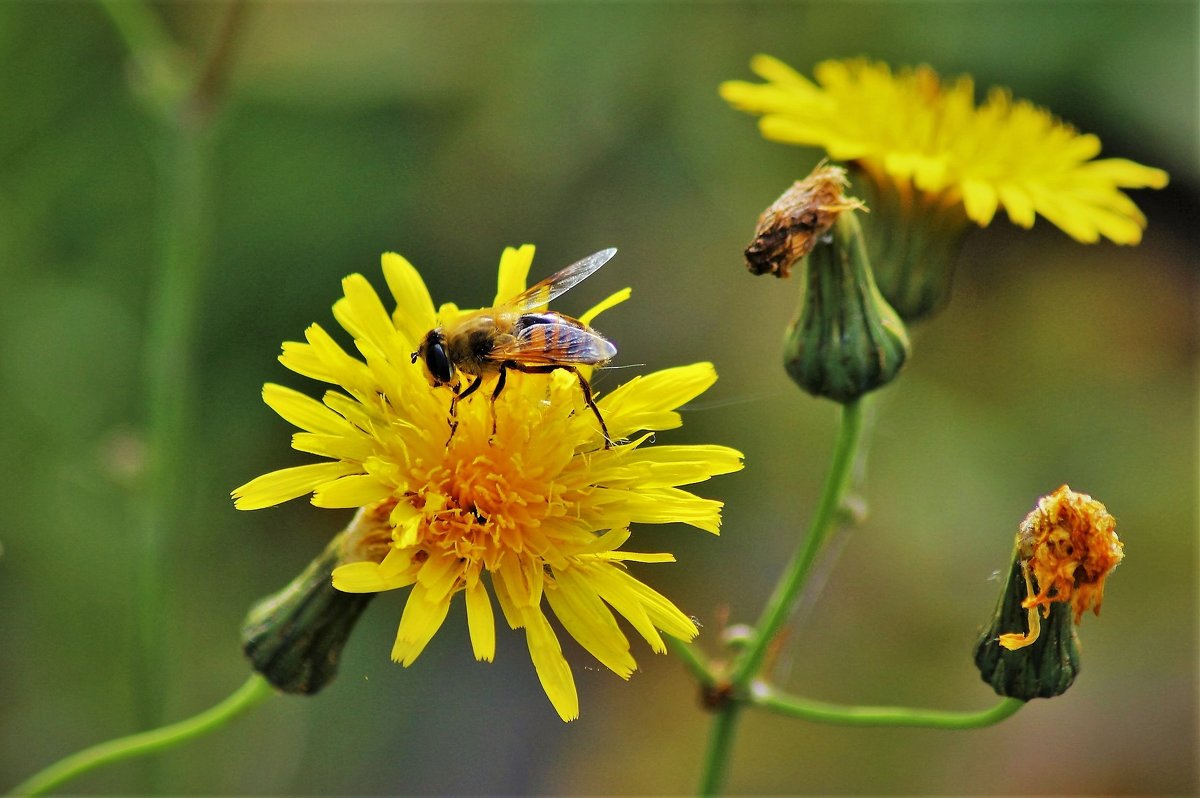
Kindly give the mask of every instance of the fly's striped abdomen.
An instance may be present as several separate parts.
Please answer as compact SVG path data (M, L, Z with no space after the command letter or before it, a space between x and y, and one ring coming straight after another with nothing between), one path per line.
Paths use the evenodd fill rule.
M576 320L553 312L523 314L514 325L513 334L516 339L514 346L507 352L497 354L525 363L595 365L611 359L616 353L616 348L602 336Z

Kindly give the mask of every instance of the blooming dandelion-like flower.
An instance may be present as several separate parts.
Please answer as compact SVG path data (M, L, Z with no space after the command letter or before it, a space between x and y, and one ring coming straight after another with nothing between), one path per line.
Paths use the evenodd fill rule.
M1096 135L1082 134L1029 101L1015 100L1007 89L992 88L983 104L976 107L974 83L967 75L945 84L928 65L893 73L886 64L861 59L824 61L814 68L815 83L773 57L756 55L750 68L767 82L726 81L719 94L735 108L762 116L759 127L765 139L824 148L831 158L856 165L875 195L869 206L882 223L876 225L872 262L884 294L906 321L922 318L940 307L947 297L950 269L922 264L939 246L955 252L968 218L981 227L990 224L1000 206L1016 224L1029 229L1039 214L1080 242L1093 243L1103 237L1120 244L1138 244L1147 219L1122 189L1161 188L1169 181L1165 171L1117 158L1096 160L1101 148Z
M877 181L910 182L917 190L962 201L968 217L981 226L987 226L1001 205L1016 224L1030 228L1039 213L1078 241L1092 243L1102 236L1122 245L1139 243L1146 219L1120 188L1164 187L1167 173L1123 159L1092 160L1101 152L1097 136L1079 133L1029 101L1013 99L1009 91L993 87L983 105L975 107L973 80L965 75L945 86L932 69L925 65L893 74L886 64L859 59L822 61L815 69L816 85L777 59L758 54L750 68L768 83L725 82L720 94L738 109L764 115L759 126L766 139L825 148L833 159L858 162Z
M383 558L345 564L333 571L333 586L349 593L372 593L410 586L391 657L406 666L414 662L445 621L455 596L462 593L474 657L491 662L496 646L493 595L509 628L524 629L531 659L546 694L563 720L576 718L580 709L573 677L546 609L585 650L624 679L637 668L618 614L658 653L665 650L661 632L688 641L698 633L694 622L665 597L631 575L626 564L671 562L672 554L624 551L631 523L681 522L718 534L722 502L697 496L682 488L742 468L740 452L717 445L653 445L653 432L681 426L678 408L710 387L717 377L711 364L700 363L636 377L595 401L616 444L609 449L573 373L508 374L505 390L492 403L489 383L457 404L457 427L451 437L450 391L433 389L411 356L425 333L465 312L448 303L436 311L420 275L402 256L384 254L383 272L397 308L391 315L361 274L343 280L344 297L334 304L334 317L354 338L361 360L345 352L320 325L308 327L305 343L285 342L280 361L295 372L337 386L318 401L278 384L264 386L266 404L302 430L293 436L293 447L328 461L268 473L233 491L238 509L266 508L311 492L314 505L335 508L372 508L391 528L391 541ZM534 249L506 249L500 263L497 305L524 289ZM630 295L626 288L580 317L585 324Z

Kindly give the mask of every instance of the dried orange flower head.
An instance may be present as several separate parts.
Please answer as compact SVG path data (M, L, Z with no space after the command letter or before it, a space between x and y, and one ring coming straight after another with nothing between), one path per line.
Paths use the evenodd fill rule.
M840 214L847 210L866 209L860 200L843 195L849 185L844 168L822 164L817 166L807 178L797 181L759 216L754 241L745 251L747 267L755 276L769 273L781 278L790 276L792 265L807 255L832 226Z
M1018 557L1036 582L1037 591L1023 602L1027 608L1042 606L1044 613L1052 602L1069 602L1073 610L1075 624L1079 623L1084 612L1090 608L1099 615L1102 602L1105 578L1123 559L1123 544L1115 533L1116 520L1101 503L1086 494L1076 493L1064 484L1052 493L1041 498L1035 508L1023 521L1017 534Z

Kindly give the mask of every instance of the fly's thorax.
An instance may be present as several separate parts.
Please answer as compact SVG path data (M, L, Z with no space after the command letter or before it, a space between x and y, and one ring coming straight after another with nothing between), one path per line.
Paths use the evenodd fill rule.
M445 332L447 354L454 366L466 374L476 376L498 370L499 362L493 357L493 353L512 338L508 331L512 329L513 320L508 313L480 312L461 319Z

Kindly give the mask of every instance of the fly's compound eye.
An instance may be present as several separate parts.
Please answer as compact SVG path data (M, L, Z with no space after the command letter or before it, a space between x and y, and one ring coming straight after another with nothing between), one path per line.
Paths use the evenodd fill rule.
M430 373L439 384L446 384L452 381L452 373L451 364L442 341L432 341L425 350L425 363Z

